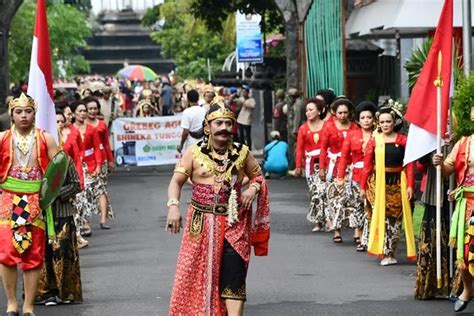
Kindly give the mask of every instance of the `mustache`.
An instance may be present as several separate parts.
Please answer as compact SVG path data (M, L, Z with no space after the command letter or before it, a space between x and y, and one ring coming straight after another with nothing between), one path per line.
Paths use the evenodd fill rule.
M222 130L217 132L216 131L215 136L225 135L226 136L230 136L231 134L231 132L227 130Z

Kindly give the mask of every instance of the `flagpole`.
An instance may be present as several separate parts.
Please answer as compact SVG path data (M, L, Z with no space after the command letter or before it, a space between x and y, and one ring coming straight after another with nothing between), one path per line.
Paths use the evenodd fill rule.
M436 264L437 286L438 288L442 288L441 265L441 180L442 182L441 173L441 166L436 166ZM437 154L441 154L441 112L442 108L441 104L442 90L443 82L441 77L442 63L442 54L439 50L438 57L438 74L437 78L434 82L437 92Z

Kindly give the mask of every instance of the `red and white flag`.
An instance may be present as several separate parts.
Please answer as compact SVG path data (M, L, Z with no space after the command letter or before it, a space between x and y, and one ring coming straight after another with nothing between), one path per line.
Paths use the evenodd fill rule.
M441 97L441 119L442 125L441 135L445 135L447 127L450 96L452 95L452 70L453 6L453 0L445 0L434 37L432 45L425 63L414 87L408 103L405 118L411 123L408 134L404 160L404 165L416 160L437 149L437 88L434 83L438 76L438 56L440 52L442 56L441 75L443 82Z
M27 93L37 102L38 108L36 115L36 127L43 129L54 137L58 142L58 135L56 121L53 88L51 58L49 36L46 9L46 0L37 0L36 17L33 41L29 74L28 90Z

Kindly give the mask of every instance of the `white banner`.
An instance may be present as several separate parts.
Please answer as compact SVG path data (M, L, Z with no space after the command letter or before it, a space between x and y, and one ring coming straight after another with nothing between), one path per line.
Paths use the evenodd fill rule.
M176 147L180 142L182 132L181 123L181 115L175 116L154 117L146 118L119 118L113 121L112 131L114 140L115 156L116 166L126 165L149 166L159 165L175 164L180 157Z

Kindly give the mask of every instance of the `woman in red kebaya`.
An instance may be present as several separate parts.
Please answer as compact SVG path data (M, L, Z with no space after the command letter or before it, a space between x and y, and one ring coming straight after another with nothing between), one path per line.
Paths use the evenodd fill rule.
M74 114L75 120L71 128L78 131L82 141L83 159L83 166L85 177L85 189L83 195L85 196L77 198L81 214L80 224L84 236L90 236L91 232L90 224L91 214L93 213L97 213L96 192L99 185L99 178L101 169L102 158L100 150L100 142L97 131L92 125L86 124L85 120L87 115L86 105L81 101L77 101L70 106Z
M110 227L106 224L107 218L113 218L113 213L109 197L107 191L107 173L113 170L115 166L109 140L109 133L107 124L103 120L99 120L97 117L100 111L100 104L96 98L92 97L88 97L82 101L86 104L87 114L86 124L91 125L95 128L99 138L100 143L101 163L99 181L95 191L99 208L101 217L100 224L101 229L110 229Z
M61 141L61 146L64 151L71 157L78 173L81 183L81 188L85 189L84 188L84 174L82 168L83 159L82 148L82 141L79 133L77 129L73 128L71 123L68 124L68 119L64 111L56 109L56 116L58 131ZM72 113L69 107L66 108Z
M368 234L368 219L365 213L364 206L364 202L360 197L360 185L364 163L363 164L365 150L369 141L373 135L375 124L375 113L377 109L373 102L364 101L356 107L354 118L360 128L349 133L343 144L341 152L342 153L337 172L337 179L336 183L338 187L346 189L337 204L341 208L337 210L338 217L335 218L336 228L347 226L354 228L354 240L357 247L357 251L364 251L367 244Z
M320 231L326 221L324 211L326 206L325 199L325 184L319 178L320 136L324 123L320 116L324 110L324 102L315 98L307 100L306 105L306 113L307 121L300 126L297 134L296 155L296 165L295 176L301 176L304 170L310 192L311 202L309 212L307 216L308 221L315 225L312 231Z
M351 101L344 97L339 97L332 103L331 108L336 114L335 120L329 120L324 124L321 142L320 167L319 176L322 181L326 182L327 188L326 193L328 206L326 210L326 218L331 224L331 228L335 229L333 240L336 243L341 243L342 239L340 229L336 225L335 219L338 217L337 212L338 208L337 203L339 196L343 194L343 190L338 189L336 185L332 181L336 174L341 155L341 151L344 140L350 131L357 129L357 125L350 120L354 107Z

